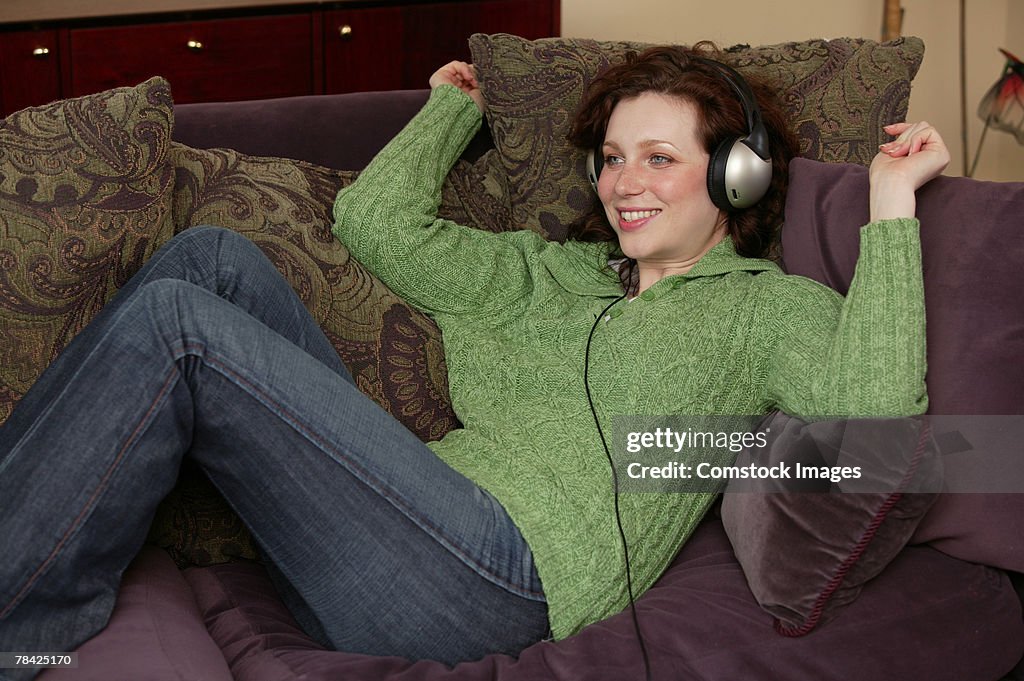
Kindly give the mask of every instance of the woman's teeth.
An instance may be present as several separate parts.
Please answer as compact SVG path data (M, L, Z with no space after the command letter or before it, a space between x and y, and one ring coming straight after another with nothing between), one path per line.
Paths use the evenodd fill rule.
M641 219L651 217L661 212L660 210L645 210L641 211L621 211L620 214L623 220L627 222L630 222Z

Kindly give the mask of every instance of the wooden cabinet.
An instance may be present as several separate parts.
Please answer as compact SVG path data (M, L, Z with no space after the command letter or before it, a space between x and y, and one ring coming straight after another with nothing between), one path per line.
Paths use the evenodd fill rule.
M39 25L0 25L0 116L31 105L137 83L157 74L168 78L176 102L222 101L315 94L425 87L432 70L452 59L469 60L467 40L472 33L510 32L530 39L559 35L561 0L449 0L445 2L406 0L399 2L332 2L253 7L230 10L174 13L149 16L54 20Z
M201 101L264 98L313 93L312 38L312 18L308 13L287 15L75 29L71 30L69 44L71 55L69 96L79 96L121 85L138 83L155 74L163 75L170 83L175 101L181 103Z

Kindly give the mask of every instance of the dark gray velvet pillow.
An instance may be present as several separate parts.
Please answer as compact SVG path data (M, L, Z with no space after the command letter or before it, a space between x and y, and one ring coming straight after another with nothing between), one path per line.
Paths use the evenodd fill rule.
M939 177L918 190L917 213L920 220L927 324L929 414L959 416L964 428L982 429L976 434L964 433L975 448L994 434L983 415L1024 415L1024 300L1020 279L1024 268L1024 183L985 182L961 177ZM789 272L813 278L845 293L851 280L858 251L859 228L868 220L868 184L866 168L845 164L825 164L796 158L790 166L791 180L782 239L784 261ZM912 542L924 542L961 559L1024 572L1024 494L942 494L913 535ZM983 460L985 469L1024 466L1018 441L1017 446L993 444L971 456L944 457L946 480L960 480L980 472L969 469Z
M768 435L768 447L742 452L736 464L743 466L751 464L785 470L790 477L778 480L733 480L727 486L721 508L723 524L753 594L761 607L775 617L775 629L785 636L801 636L828 621L858 597L865 582L877 576L903 549L927 510L935 502L942 474L929 423L923 419L871 419L806 422L777 411L756 428ZM828 473L831 477L813 478L796 468Z

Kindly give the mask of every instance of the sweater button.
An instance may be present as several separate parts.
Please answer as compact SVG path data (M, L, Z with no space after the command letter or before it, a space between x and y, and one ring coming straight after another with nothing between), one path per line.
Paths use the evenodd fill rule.
M654 299L654 292L649 289L640 294L640 298L647 301Z

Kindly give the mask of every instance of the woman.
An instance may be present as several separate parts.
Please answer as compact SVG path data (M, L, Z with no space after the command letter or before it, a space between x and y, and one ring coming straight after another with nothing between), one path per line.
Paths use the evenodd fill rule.
M253 532L291 609L310 634L338 649L454 662L522 648L548 635L562 638L628 603L613 490L598 428L621 414L751 414L780 408L801 414L907 414L924 409L923 306L912 193L942 169L949 158L938 134L925 124L891 126L897 137L872 165L872 221L864 230L861 267L847 300L807 280L783 276L773 264L738 254L731 219L710 204L703 178L708 164L708 117L693 94L644 85L620 98L582 137L603 138L599 197L614 232L555 245L526 230L490 235L436 219L442 179L480 125L483 103L472 68L456 61L433 74L428 104L337 200L335 232L358 258L401 295L432 315L444 333L453 405L464 427L426 446L356 390L333 349L287 286L256 248L230 232L190 229L156 254L41 378L0 432L0 553L12 559L0 562L0 650L69 650L100 629L109 615L121 572L142 543L156 505L171 487L186 453L200 464ZM622 495L621 520L637 595L656 579L714 499L710 494ZM652 72L674 80L693 73L727 110L739 106L720 72L696 67L685 50L644 55L595 83L628 83ZM624 257L634 263L635 278L608 265Z

